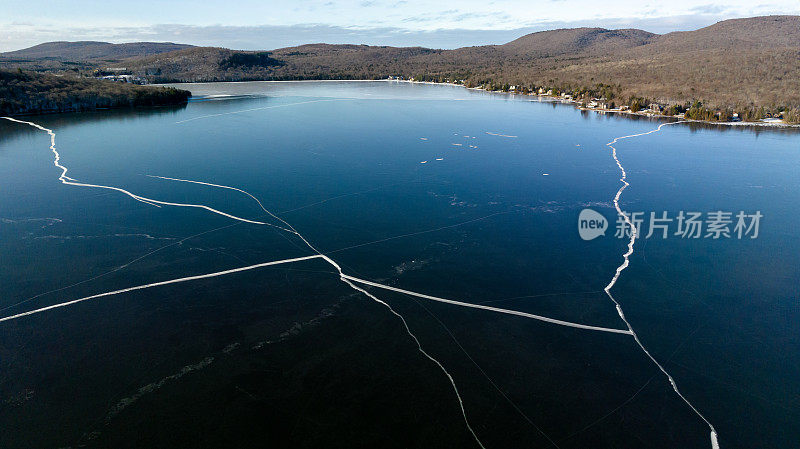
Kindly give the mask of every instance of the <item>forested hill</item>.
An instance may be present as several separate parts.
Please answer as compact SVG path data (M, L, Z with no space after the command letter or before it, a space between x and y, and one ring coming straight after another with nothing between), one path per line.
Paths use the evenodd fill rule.
M174 51L192 47L191 45L170 43L152 42L143 42L115 44L105 42L87 41L68 42L64 41L43 43L29 48L8 52L0 53L0 58L13 59L51 59L76 62L95 60L99 59L112 60L134 57L138 57Z
M313 44L264 52L246 52L218 48L198 47L125 60L125 65L136 74L154 81L208 81L318 79L381 79L390 76L440 81L463 81L465 85L491 87L514 85L529 88L544 87L567 91L600 87L620 98L642 97L666 103L682 103L699 100L714 107L757 106L800 106L800 16L768 16L724 21L699 30L658 35L635 29L611 30L596 28L563 29L529 34L506 44L444 50L374 46Z
M0 70L0 115L9 115L92 110L100 108L119 108L176 105L185 104L190 96L188 91L171 88L165 88L97 80L89 78L78 78L26 72Z

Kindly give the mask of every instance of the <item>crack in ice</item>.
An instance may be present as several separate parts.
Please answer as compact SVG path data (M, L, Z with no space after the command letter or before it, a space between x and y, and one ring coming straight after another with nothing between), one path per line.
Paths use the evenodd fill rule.
M357 278L347 275L343 275L343 278L359 283L404 294L447 304L508 314L575 328L621 334L631 334L630 330L600 327L565 321L510 309L505 309L447 299L406 290Z
M532 319L568 327L619 334L631 335L645 353L667 377L675 392L710 428L712 449L719 449L717 434L713 426L680 392L673 378L646 349L625 317L621 306L610 292L623 270L627 268L636 238L636 229L619 207L619 200L623 191L630 185L626 180L627 174L618 157L614 144L620 140L650 134L661 130L663 126L682 122L665 123L648 132L615 138L607 144L612 150L612 155L622 174L621 181L623 185L617 192L613 201L615 208L632 230L627 252L623 255L624 261L617 269L612 279L604 290L615 304L616 310L628 329L615 329L570 322L518 311L452 300L402 289L346 275L338 263L318 250L288 222L266 209L258 198L239 188L199 181L151 175L146 176L165 180L190 183L237 191L251 197L266 214L281 222L284 226L240 217L200 204L191 204L168 202L140 196L118 187L81 183L66 175L68 169L60 163L60 157L55 145L55 132L32 122L3 117L8 120L32 126L48 133L51 141L50 148L55 157L54 165L62 171L58 179L63 184L118 191L136 200L156 207L167 206L199 208L240 222L269 226L296 235L315 255L266 262L227 270L146 284L93 295L1 318L0 322L11 320L93 299L144 289L216 277L270 266L318 259L322 259L335 268L342 282L385 307L400 320L406 331L416 345L419 352L436 365L447 377L457 398L466 426L479 446L485 448L468 420L461 395L452 376L440 362L425 351L403 316L398 313L387 303L355 284L357 283L447 304L495 312ZM327 100L317 100L271 107L289 106ZM225 113L194 118L178 122L182 123ZM266 107L251 110L270 109ZM502 137L516 137L496 134ZM248 111L235 111L228 114Z
M452 300L410 291L346 275L338 264L328 256L318 250L289 223L266 209L260 201L253 195L241 189L233 187L200 181L160 176L148 175L152 177L179 182L193 183L238 191L254 199L262 210L285 225L288 229L287 231L293 233L305 243L308 247L336 269L343 281L348 280L367 285L439 302L466 307L508 314L538 320L569 327L591 330L603 331L612 333L629 334L629 330L621 329L613 329L570 322L541 316L518 311ZM421 232L380 240L382 241L431 231L421 231ZM339 251L374 243L369 241L368 243L338 250ZM443 229L448 227L436 228Z
M364 294L386 308L400 319L406 331L416 344L419 351L427 358L436 364L447 377L458 400L460 409L467 428L481 449L485 447L472 427L467 417L462 398L453 378L443 365L424 350L416 336L411 331L405 319L388 304L347 280L340 266L334 261L320 252L303 236L287 222L266 209L256 197L245 191L237 188L204 182L162 177L160 178L176 181L193 183L238 191L247 195L255 200L263 211L283 223L287 228L234 216L203 205L189 205L178 203L170 203L144 198L120 188L79 183L66 180L67 168L59 164L60 156L56 149L54 132L35 123L17 120L9 117L2 117L8 120L33 126L48 133L51 139L51 149L55 156L54 165L63 171L59 179L62 183L87 187L105 188L118 191L138 200L149 204L154 203L163 205L199 207L235 220L255 224L268 225L294 234L306 244L317 255L268 262L201 275L191 276L148 284L102 293L33 310L6 317L0 318L0 322L11 320L58 308L69 306L84 301L149 288L178 283L221 276L268 266L321 258L333 266L337 271L341 280L355 290Z
M9 117L1 117L7 120L31 126L46 132L49 134L51 142L50 148L54 155L54 165L63 172L58 179L62 184L83 187L96 188L117 191L143 203L158 207L162 205L178 207L196 208L203 209L216 214L239 221L253 224L264 225L284 229L273 224L244 218L223 212L205 205L169 202L149 198L138 195L119 187L110 186L78 182L67 176L68 168L60 164L60 155L57 150L55 144L55 133L49 129L32 122L19 120Z
M139 290L179 283L227 275L269 266L277 265L314 259L320 258L319 255L308 256L267 262L210 273L179 278L135 286L88 296L81 298L36 309L0 318L0 322L8 321L54 309L68 306L89 300Z
M710 430L710 437L712 449L719 449L718 436L714 427L711 423L680 391L675 380L646 348L625 316L620 303L614 297L610 291L616 283L622 273L629 265L629 257L633 254L637 231L629 216L622 211L619 205L619 201L624 190L630 185L627 181L627 174L617 155L617 150L613 145L621 140L650 134L660 131L664 126L681 123L686 123L686 121L677 121L660 124L656 129L647 132L617 137L605 145L612 149L612 156L621 173L621 179L622 185L617 192L613 200L613 204L617 212L623 219L625 224L631 228L630 239L627 245L627 251L623 255L623 263L617 267L615 273L608 285L604 288L605 292L614 303L618 314L627 327L630 333L639 347L667 378L675 393L689 406L691 410L707 424Z

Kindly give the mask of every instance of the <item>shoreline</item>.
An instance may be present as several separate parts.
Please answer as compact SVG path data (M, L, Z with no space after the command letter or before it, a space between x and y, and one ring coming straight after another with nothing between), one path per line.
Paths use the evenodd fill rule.
M566 105L570 105L581 111L591 111L601 114L616 114L651 118L681 120L686 122L730 127L753 128L800 130L800 124L791 124L780 122L747 122L743 121L729 122L688 119L679 115L673 116L649 112L635 112L628 110L581 107L578 101L557 96L537 93L523 93L489 90L477 87L468 87L459 83L387 79L323 79L319 80L266 80L189 82L155 83L148 86L161 87L173 87L179 85L192 85L224 83L229 84L260 83L328 83L343 82L347 83L388 82L455 87L488 93L516 97L534 97L540 102L544 101ZM60 111L54 110L48 111L7 114L9 116L24 116L47 115L65 113L97 112L103 110L138 109L145 109L169 107L175 105L149 105L147 106L122 106L107 108L95 108L86 110ZM179 106L184 106L194 98L201 100L212 97L198 97L190 96L188 101ZM216 98L225 97L221 95Z
M733 127L754 127L770 129L800 129L800 124L796 124L765 122L728 122L687 119L681 116L672 116L648 112L634 112L627 110L616 109L584 108L580 106L579 102L561 97L543 94L533 93L528 94L488 90L477 87L468 87L462 84L447 82L441 82L386 79L349 79L324 79L322 80L267 80L233 81L188 82L153 84L159 86L192 85L220 83L233 84L256 83L305 83L322 82L326 83L343 82L363 83L368 82L388 82L455 87L487 93L517 97L536 98L540 101L545 101L573 106L580 111L591 111L599 113L621 114L649 118L681 120L690 123L697 123Z
M176 104L168 104L137 106L124 106L106 107L77 110L51 110L35 112L29 112L9 114L0 114L0 117L22 117L47 116L61 114L74 114L101 113L107 111L142 111L168 109L176 109L185 108L190 101Z
M473 90L495 94L526 97L535 97L539 99L546 99L548 102L559 103L566 105L572 105L577 109L581 111L591 111L603 114L607 113L614 114L621 114L641 117L680 120L689 123L698 123L734 127L760 127L786 129L800 129L800 124L792 124L780 122L748 122L742 121L734 122L712 121L692 119L687 119L681 116L673 116L648 112L633 112L629 110L593 108L585 108L580 106L578 101L550 95L534 93L528 94L488 90L476 87L467 87L462 84L452 83L440 83L428 81L398 80L373 80L375 81L402 82L416 84L439 85L444 85L454 87L461 87L469 90Z

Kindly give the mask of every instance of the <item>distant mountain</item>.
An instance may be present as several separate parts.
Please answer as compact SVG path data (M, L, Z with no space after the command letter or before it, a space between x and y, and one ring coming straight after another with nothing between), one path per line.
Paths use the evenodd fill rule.
M599 54L605 52L614 52L629 48L645 45L656 39L659 35L636 29L627 29L611 30L599 28L578 28L576 29L564 29L540 32L529 34L501 46L502 48L518 54L531 54L543 57L571 54Z
M797 48L800 44L800 16L764 16L750 18L726 20L695 31L675 32L666 34L653 41L652 51L681 51L703 49L755 49L788 47Z
M115 44L105 42L85 41L71 42L59 41L45 43L21 50L0 53L0 58L27 59L53 59L61 61L81 62L95 60L116 60L133 57L139 57L179 50L191 47L191 45L170 43L146 42Z

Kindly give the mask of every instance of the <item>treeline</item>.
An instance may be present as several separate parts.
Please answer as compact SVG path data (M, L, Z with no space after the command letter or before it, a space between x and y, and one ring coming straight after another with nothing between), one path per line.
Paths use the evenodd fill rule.
M357 79L381 79L401 68L409 57L430 54L433 50L414 48L371 47L358 45L338 45L314 44L287 49L265 52L236 51L222 48L206 47L193 48L144 58L138 58L124 61L124 65L135 75L148 79L151 83L188 82L245 81L265 80L278 81L288 80Z
M511 91L522 93L552 92L556 96L567 93L577 101L587 103L598 97L611 108L624 107L634 112L650 109L653 104L659 105L658 113L669 115L685 114L687 118L712 121L726 121L736 117L744 121L758 121L764 118L780 117L789 123L798 123L800 92L795 84L786 81L800 75L800 63L783 56L764 61L756 60L738 61L743 52L734 53L722 48L715 50L713 65L695 64L693 56L670 51L656 52L654 57L668 60L657 71L642 62L647 58L631 58L623 65L609 56L604 60L581 53L574 55L567 53L557 56L531 56L516 47L492 46L447 50L315 44L266 52L246 52L200 47L128 61L124 64L135 74L155 82L199 82L203 81L384 79L388 77L433 82L447 82L494 91ZM761 50L746 52L750 56L778 50ZM781 72L779 63L791 61Z
M716 122L729 122L733 120L748 122L757 122L770 118L780 119L789 124L800 124L800 108L787 106L768 106L740 105L729 107L719 107L707 106L700 100L681 102L664 102L658 99L626 94L622 86L599 83L592 86L573 87L567 84L563 84L551 86L530 84L520 85L492 80L471 78L467 75L463 78L453 77L419 74L409 78L418 81L462 84L467 87L484 89L489 91L510 92L525 94L542 94L561 98L565 95L585 108L592 100L602 104L607 109L622 109L634 112L646 111L667 116L676 116L682 114L686 119Z
M602 104L604 109L621 109L636 112L646 111L667 116L676 116L682 114L686 119L716 122L729 122L735 120L747 122L757 122L770 118L782 119L786 124L800 124L800 108L788 106L770 106L740 105L725 107L708 106L701 101L670 102L648 97L627 94L621 85L597 83L591 86L574 87L568 84L547 85L525 84L513 84L509 82L500 82L489 79L472 77L468 74L464 73L451 76L418 74L408 78L415 81L461 84L469 88L479 88L489 91L525 94L540 94L569 99L586 108L591 101Z
M27 72L21 70L13 71L0 70L0 113L5 115L28 114L93 110L103 108L147 107L185 104L191 95L188 91L172 88L144 86L109 81Z

